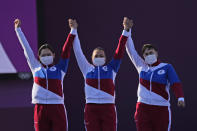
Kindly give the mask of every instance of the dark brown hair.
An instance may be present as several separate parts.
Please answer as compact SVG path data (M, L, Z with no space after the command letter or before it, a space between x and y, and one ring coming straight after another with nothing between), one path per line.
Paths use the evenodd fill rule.
M45 44L41 46L38 51L38 56L40 56L42 50L44 49L48 49L53 53L55 53L54 49L48 44Z
M97 50L101 50L104 51L104 48L100 47L96 47L93 51Z
M142 52L144 55L145 50L148 49L148 50L153 49L156 51L158 51L156 47L150 44L144 44L142 48Z

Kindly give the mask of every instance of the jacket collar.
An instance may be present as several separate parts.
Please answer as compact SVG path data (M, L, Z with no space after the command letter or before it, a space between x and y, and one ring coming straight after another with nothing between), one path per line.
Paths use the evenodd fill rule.
M54 63L47 66L41 63L41 64L44 68L48 68L54 66Z
M156 60L158 61L156 62L151 65L148 66L155 67L153 66L157 66L162 62L160 60Z

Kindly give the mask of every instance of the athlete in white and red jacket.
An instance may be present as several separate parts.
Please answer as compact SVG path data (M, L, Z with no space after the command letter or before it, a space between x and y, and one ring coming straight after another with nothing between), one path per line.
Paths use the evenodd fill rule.
M125 31L132 27L127 23L124 27L124 29L119 41L119 43L113 58L110 63L106 64L106 58L105 53L103 49L99 47L93 50L92 59L93 64L90 64L85 57L81 49L80 42L77 33L77 24L75 20L71 20L71 24L70 24L73 32L75 32L76 37L74 41L73 47L76 58L80 69L84 77L85 83L85 94L86 98L85 113L85 122L86 130L89 131L116 131L116 126L117 122L116 118L115 101L115 78L120 66L121 60L125 51L125 44L126 44L129 33L128 31Z
M71 33L69 34L67 39L63 47L60 60L58 64L55 65L53 61L55 57L55 55L53 49L47 44L44 45L40 47L38 54L39 54L39 60L36 59L33 52L20 27L21 23L19 19L15 19L15 30L18 38L22 47L29 66L32 72L33 76L34 84L33 82L32 97L32 103L35 104L34 115L34 122L35 130L38 131L67 131L67 119L66 112L64 104L63 83L63 80L67 70L70 54L70 53L75 36Z
M127 42L126 49L128 54L132 62L136 68L139 74L138 96L138 99L136 107L135 120L138 131L169 131L171 126L171 120L170 101L170 97L169 90L172 89L175 95L178 100L178 106L185 106L183 90L182 89L181 83L172 65L167 63L163 63L158 60L158 53L156 48L150 44L145 44L142 49L144 59L139 56L135 49L132 38L131 39L131 32Z

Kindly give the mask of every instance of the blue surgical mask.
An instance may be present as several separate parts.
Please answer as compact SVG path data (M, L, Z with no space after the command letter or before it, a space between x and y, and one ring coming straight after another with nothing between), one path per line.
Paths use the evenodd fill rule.
M145 62L150 65L155 64L153 63L157 62L157 58L155 54L151 54L153 55L149 55L145 57Z
M40 60L43 64L47 66L53 63L53 56L43 56L45 57L41 57Z
M101 58L94 58L93 63L95 66L101 66L105 64L105 58L103 57L99 57Z

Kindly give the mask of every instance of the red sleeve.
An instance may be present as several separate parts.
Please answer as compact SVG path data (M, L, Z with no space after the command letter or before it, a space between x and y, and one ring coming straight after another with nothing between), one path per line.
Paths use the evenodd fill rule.
M62 59L66 59L70 57L70 54L72 47L75 36L76 35L70 34L69 34L65 43L62 50L61 57Z
M175 95L177 99L181 97L184 97L183 89L182 88L182 84L180 83L173 83L175 84L171 85L171 88Z
M123 57L125 50L126 47L125 47L127 40L128 37L126 36L121 35L121 37L120 37L118 46L115 52L114 59L121 59Z

